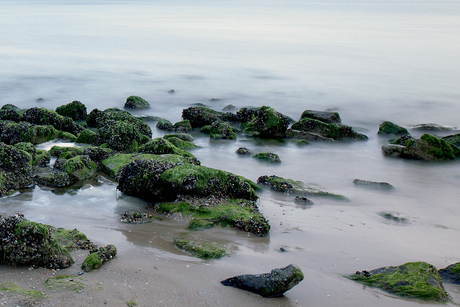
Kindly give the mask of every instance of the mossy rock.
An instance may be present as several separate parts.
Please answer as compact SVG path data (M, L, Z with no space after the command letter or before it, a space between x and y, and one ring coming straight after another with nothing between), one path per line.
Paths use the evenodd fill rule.
M89 272L95 269L99 269L104 263L113 258L117 254L117 250L115 246L110 244L104 247L100 247L96 252L92 252L83 262L81 267L85 272Z
M21 113L14 109L1 109L0 112L0 120L6 120L10 121L19 122L24 119Z
M205 133L209 133L211 138L220 139L236 139L237 137L236 132L238 132L238 130L233 127L230 123L218 120L211 125L202 127L200 131Z
M41 300L41 299L45 299L48 297L43 292L35 290L27 290L22 288L18 286L12 282L6 281L0 281L0 291L8 293L15 293L29 298Z
M274 153L268 152L266 153L258 153L253 155L252 157L257 159L260 160L269 162L274 163L281 163L281 161L278 155Z
M341 120L340 116L338 112L320 111L309 110L305 110L301 115L301 119L307 118L319 120L325 123L329 123L329 124L333 123L340 124Z
M437 301L447 301L448 295L443 286L441 278L436 268L430 264L423 262L409 262L399 266L395 266L385 267L369 271L356 272L356 274L347 276L349 278L365 285L379 288L399 296Z
M76 280L83 280L83 279L75 276L67 275L60 275L62 276L52 277L49 278L45 281L44 286L49 290L61 292L62 291L72 291L78 293L82 291L82 290L86 288L86 285L82 282Z
M0 137L2 142L12 145L21 142L28 142L34 144L38 144L46 142L52 140L57 137L58 132L52 126L48 125L37 125L25 122L18 123L10 121L0 121L0 128L2 132Z
M85 234L84 234L80 232L76 229L71 230L62 228L56 228L52 233L53 238L62 246L66 249L70 251L76 249L78 249L77 242L86 241L88 240Z
M186 141L177 137L171 137L165 138L165 136L164 135L163 139L167 140L172 144L178 148L184 150L188 150L197 148L200 147L196 145L189 141Z
M60 115L72 118L74 121L79 120L86 120L87 114L87 109L85 105L79 101L75 100L65 105L60 106L56 108L56 113L60 114Z
M177 147L172 143L166 139L160 137L152 140L143 145L139 148L139 152L142 153L155 154L159 155L164 154L172 154L179 155L190 158L194 158L194 156L190 153Z
M451 160L460 157L460 149L451 144L445 140L429 134L424 134L418 139L414 141L406 141L406 146L402 149L401 157L406 158L422 160L433 161Z
M165 119L159 119L156 125L157 128L163 130L171 131L175 131L175 129L170 121Z
M322 136L326 138L330 138L336 140L345 140L350 139L363 140L367 140L368 137L353 130L353 128L349 126L340 124L329 124L315 119L305 118L297 122L292 125L291 129L296 130L304 131L317 134Z
M297 140L299 140L299 142L317 141L328 142L334 142L334 139L317 134L317 133L298 130L297 130L290 128L286 131L285 138L291 138Z
M345 196L337 194L330 193L323 190L312 184L307 185L300 181L296 181L291 179L285 179L285 178L273 175L269 176L265 175L259 177L257 181L258 185L267 186L272 190L289 194L301 195L306 196L313 196L328 197L333 198L339 200L348 200Z
M192 127L189 120L181 120L183 121L176 122L173 127L175 131L184 133L188 132L192 130Z
M75 142L77 138L76 136L69 132L61 131L57 131L55 138L58 139L64 140L70 142Z
M126 100L124 107L126 108L133 109L147 109L151 107L148 101L138 96L129 96Z
M15 190L27 187L33 184L32 171L33 157L30 153L12 146L0 142L0 195L7 195L9 190Z
M452 145L460 149L460 134L456 134L452 135L449 135L441 138L444 140L448 142Z
M195 141L195 139L192 135L185 133L179 133L175 134L168 134L163 136L164 139L168 139L169 140L171 138L178 138L184 141L193 142Z
M379 125L379 129L378 134L383 135L393 134L396 135L410 135L410 134L407 129L406 129L403 127L397 125L389 121L384 121L383 123Z
M57 157L63 159L69 159L82 154L83 148L77 147L65 147L54 145L49 151L49 155Z
M95 163L87 156L83 155L79 155L65 161L59 169L68 174L73 182L84 180L91 178L95 176L97 172L97 167Z
M46 165L50 163L51 159L51 155L45 150L43 150L37 149L35 154L33 157L33 166L45 167Z
M247 123L243 131L243 133L264 138L282 138L285 134L290 123L290 121L288 117L276 111L272 107L264 106L254 112L251 121Z
M189 120L192 127L202 127L207 125L211 125L213 123L217 120L220 119L224 121L235 122L239 121L238 117L234 114L229 112L223 113L225 112L221 112L202 106L194 106L183 110L182 115L183 120Z
M108 147L114 150L118 151L133 152L138 152L139 146L148 142L149 138L139 130L137 125L124 121L116 121L110 120L105 122L104 126L98 128L98 136L100 139L99 144L107 143Z
M189 229L200 230L218 226L223 227L230 226L247 232L251 232L259 236L264 236L269 232L270 226L268 222L259 211L255 203L251 201L240 199L230 199L229 201L210 206L205 205L201 206L183 202L165 203L157 203L156 208L159 212L168 214L179 213L183 215L190 215Z
M78 135L76 139L75 138L75 143L93 144L97 144L97 135L94 131L87 129L86 129L79 133Z
M69 174L66 173L62 171L55 171L49 174L38 174L37 177L37 184L40 186L55 187L60 188L69 186L75 181L70 178Z
M185 251L189 253L195 257L203 259L217 259L229 254L225 245L214 242L200 241L194 241L182 239L174 239L174 245L180 249Z
M24 112L24 120L30 123L37 125L50 125L57 130L59 130L71 133L74 135L76 135L81 132L84 128L76 123L69 117L65 117L52 110L47 109L43 108L38 108L34 107L29 109Z
M448 282L456 284L460 284L460 262L457 262L457 263L449 265L448 267L438 270L439 274L444 282Z

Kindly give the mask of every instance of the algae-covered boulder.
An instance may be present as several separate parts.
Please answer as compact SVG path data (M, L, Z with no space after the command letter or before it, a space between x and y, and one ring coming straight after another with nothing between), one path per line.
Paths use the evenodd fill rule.
M68 174L73 182L75 182L91 178L95 176L97 172L97 167L95 163L87 156L83 155L79 155L69 159L62 163L55 163L55 169L62 171Z
M26 142L15 143L14 147L20 150L22 150L26 152L31 156L32 160L32 166L42 166L42 167L49 163L51 158L50 154L45 150L37 149L34 147L32 143Z
M61 159L69 159L77 156L82 154L83 149L79 147L63 147L55 145L49 151L49 155L57 157Z
M98 129L99 144L95 144L98 145L105 143L107 143L109 148L117 151L136 152L138 151L140 145L148 142L149 138L138 129L138 126L129 122L121 121L116 121L110 120L105 122L105 124Z
M0 140L5 143L12 145L21 142L29 142L33 144L38 144L52 140L57 137L57 132L52 126L48 125L37 125L26 122L21 122L17 123L12 121L0 121Z
M251 156L253 155L251 151L248 149L244 147L241 147L237 149L236 152L239 155Z
M76 229L71 230L62 228L51 228L50 230L53 238L62 246L69 251L80 249L91 249L96 247L90 240L88 240L87 236Z
M304 184L303 182L285 178L273 175L270 176L266 175L258 177L257 184L268 187L271 190L288 194L293 194L307 196L315 196L328 197L333 198L339 200L348 200L345 196L331 193L327 192L312 184Z
M305 110L301 115L301 119L308 118L319 120L325 123L330 123L328 124L334 123L339 124L341 123L341 119L339 113L337 112L323 111Z
M6 195L9 190L14 190L27 187L33 185L32 170L33 157L25 151L4 143L0 143L0 195Z
M126 100L124 107L130 109L146 109L150 108L150 106L149 102L142 98L138 96L129 96Z
M441 278L436 268L430 264L423 262L409 262L399 266L395 266L385 267L369 271L362 271L346 277L368 286L376 287L403 297L417 298L421 299L439 301L447 301L448 295L443 286Z
M70 175L66 173L63 171L56 170L50 173L40 174L36 175L37 184L40 186L44 186L58 188L67 187L71 185L71 184L75 181L71 179ZM62 160L57 160L56 162L60 161L64 161Z
M429 134L424 134L418 139L414 140L410 139L405 141L405 146L403 145L386 144L382 146L382 150L385 155L405 158L430 161L434 161L451 160L460 157L460 149L445 140Z
M163 130L171 131L175 131L175 129L170 121L165 119L159 119L156 125L157 128Z
M175 134L168 134L163 136L164 139L176 138L180 139L184 141L193 142L195 141L195 139L192 135L185 133L179 133Z
M317 141L330 142L334 142L334 139L328 137L322 136L316 133L298 130L292 129L292 127L286 131L285 137L304 141Z
M182 115L183 120L189 120L192 127L202 127L207 125L211 125L213 123L217 120L220 119L224 121L235 122L239 122L238 118L235 114L228 112L225 113L213 110L209 108L201 106L197 106L191 107L183 110Z
M116 153L112 150L108 148L94 147L87 147L83 149L82 154L87 156L94 162L98 165L99 169L101 166L101 162L111 156L115 154Z
M174 245L180 249L185 251L189 253L198 258L205 259L217 259L229 254L225 245L214 242L201 241L197 241L182 239L174 239Z
M151 161L134 161L129 164L122 167L118 173L118 179L119 183L118 188L121 192L153 201L170 201L175 200L178 194L195 196L224 195L234 198L257 199L254 188L257 188L255 184L249 180L224 171L191 164L165 163L161 161Z
M0 120L6 120L10 121L19 122L22 120L22 114L16 109L3 109L3 107L0 111Z
M223 122L219 120L218 120L211 125L210 125L202 127L200 131L205 133L209 133L211 138L230 139L236 139L237 135L236 136L237 129L233 128L231 124L227 122Z
M274 153L268 152L266 153L258 153L253 155L252 157L258 159L258 160L267 161L273 163L281 163L281 161L278 155Z
M160 137L154 139L139 147L139 152L142 153L155 154L159 155L164 154L173 154L180 155L185 157L194 158L194 156L190 153L177 147L168 140Z
M355 185L374 188L390 189L394 189L394 187L390 184L386 182L379 182L364 180L358 179L354 179L353 182Z
M460 284L460 262L457 262L457 263L449 265L449 266L445 268L438 271L441 278L442 278L443 282L448 282L458 284Z
M75 138L75 143L93 144L93 145L98 143L97 134L97 133L93 131L88 129L84 129L83 131L78 134L76 140Z
M255 110L250 121L246 125L243 131L243 133L264 138L279 138L284 137L286 131L289 125L290 121L288 117L276 111L272 107L264 106L259 109Z
M346 125L340 124L329 124L315 119L305 118L297 122L292 125L291 129L303 131L317 134L323 137L328 138L335 140L346 140L348 139L365 140L369 139L365 135L354 131L352 127Z
M71 133L74 135L76 135L81 132L84 128L74 122L71 118L62 116L57 113L57 112L43 108L34 107L29 109L24 112L24 120L30 123L37 125L49 125L53 126L57 130L59 130Z
M104 263L113 258L117 254L117 250L115 246L111 244L108 245L104 247L101 247L96 251L91 252L89 256L85 259L81 267L85 272L89 272L95 269L97 269L101 267Z
M192 130L192 127L189 120L181 120L183 121L176 122L173 127L175 131L179 132L184 133L188 132Z
M196 145L189 141L187 141L177 137L163 136L163 139L167 140L172 144L178 148L184 150L188 150L200 147Z
M444 126L434 123L424 123L426 124L421 124L413 125L411 128L411 130L425 131L434 132L446 132L458 130L458 128L456 127Z
M379 129L378 134L381 135L389 134L400 135L410 135L408 131L408 130L403 127L397 125L389 121L384 121L383 123L379 125Z
M301 270L297 265L290 264L288 267L273 269L270 273L258 274L254 275L250 274L235 276L221 281L222 284L226 286L231 286L258 294L265 297L275 297L283 295L287 291L291 289L304 279L304 275Z
M0 215L0 248L0 263L15 265L26 265L41 266L49 268L65 268L70 266L74 262L67 250L60 245L51 235L48 227L42 224L26 220L22 214L16 214L14 215Z
M448 142L456 147L460 149L460 134L455 134L453 135L449 135L441 138L444 140Z
M86 120L87 114L87 109L85 105L79 101L75 100L65 105L60 106L56 108L56 113L60 114L60 115L72 118L74 121L77 120Z

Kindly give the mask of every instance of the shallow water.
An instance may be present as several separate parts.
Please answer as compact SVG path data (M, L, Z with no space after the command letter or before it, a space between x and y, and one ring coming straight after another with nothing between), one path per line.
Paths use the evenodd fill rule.
M347 196L349 202L313 197L314 205L304 206L293 202L293 197L265 191L260 193L260 208L273 227L268 237L261 238L231 229L218 229L196 232L185 231L186 221L168 219L144 225L127 225L120 222L120 214L127 210L145 208L148 204L139 199L122 195L116 191L116 184L104 178L73 190L54 192L37 188L0 201L0 213L23 212L27 218L59 227L78 228L99 244L115 243L119 250L118 265L127 267L134 262L142 263L150 255L207 273L203 281L187 280L209 290L197 300L224 306L243 297L249 305L318 306L414 306L423 302L401 299L357 284L341 276L355 271L422 260L441 268L459 260L460 249L455 243L458 237L460 165L456 162L428 163L388 158L382 155L380 148L387 139L377 137L378 124L387 119L403 126L432 122L448 126L459 126L460 70L460 4L456 1L345 1L253 1L249 4L241 1L48 1L42 5L31 1L1 1L0 9L0 40L0 103L11 103L24 108L38 105L53 109L72 100L80 100L91 108L122 107L128 95L140 95L152 104L152 109L136 113L159 116L174 121L179 121L183 109L195 103L202 103L219 110L231 103L237 107L269 105L297 120L304 109L339 111L344 123L360 128L370 139L365 142L319 144L299 147L289 142L252 139L239 134L237 141L212 140L194 130L200 148L191 152L206 166L227 170L256 181L260 175L276 175L318 185L327 191ZM212 285L214 271L218 280L241 273L263 273L290 263L299 264L306 276L305 280L280 299L268 301L228 288ZM218 261L195 260L173 247L172 239L184 236L194 236L231 244L234 254ZM235 150L242 145L256 152L276 152L283 162L279 165L272 165L236 155ZM354 178L391 183L396 189L389 191L368 189L353 185ZM406 224L383 219L380 212L391 212L407 218ZM460 303L456 286L448 286L454 301ZM164 134L153 126L154 137Z

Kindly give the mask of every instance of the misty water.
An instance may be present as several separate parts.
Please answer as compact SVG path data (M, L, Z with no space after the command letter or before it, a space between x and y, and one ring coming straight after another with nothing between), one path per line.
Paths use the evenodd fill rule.
M328 143L315 143L302 148L289 141L255 139L239 133L237 140L212 140L197 130L192 132L200 148L191 151L203 165L232 172L255 181L261 175L276 175L316 185L327 191L347 196L348 201L312 197L313 205L294 204L293 196L264 191L259 193L259 209L270 221L272 228L269 236L262 238L232 229L216 229L189 233L184 221L167 219L144 225L128 225L120 222L120 214L127 210L143 209L149 204L116 191L116 183L102 176L78 188L58 192L36 187L0 201L0 214L22 211L28 219L70 229L77 228L98 244L114 243L120 248L118 259L134 250L199 266L210 266L215 270L235 268L235 273L261 273L293 263L298 264L306 275L304 282L269 304L287 306L412 306L426 303L398 298L372 288L366 288L345 278L343 274L413 261L426 261L441 269L460 260L459 233L460 165L458 161L435 163L390 158L382 155L381 147L388 139L376 136L379 124L387 120L407 128L420 123L435 123L445 126L460 127L460 86L460 3L456 1L328 1L43 1L0 1L0 103L26 108L38 106L52 109L75 100L83 102L89 110L122 107L128 95L138 95L150 102L153 108L132 113L158 116L174 122L180 120L183 108L200 103L219 111L229 104L238 107L267 105L297 120L304 109L339 111L343 123L352 126L369 137L368 141ZM235 254L217 261L196 260L175 248L171 240L182 236L203 238L229 244ZM283 161L278 166L235 155L237 147L246 147L255 152L276 152ZM354 178L391 183L395 190L366 189L353 184ZM448 285L449 291L455 303L460 303L459 287ZM257 304L257 298L231 289L235 295L246 295L248 306ZM406 218L404 223L385 219L382 212ZM152 123L154 137L165 134ZM221 292L222 305L230 305ZM413 136L418 137L422 133L410 129ZM218 304L207 295L203 300ZM55 143L39 145L47 149Z

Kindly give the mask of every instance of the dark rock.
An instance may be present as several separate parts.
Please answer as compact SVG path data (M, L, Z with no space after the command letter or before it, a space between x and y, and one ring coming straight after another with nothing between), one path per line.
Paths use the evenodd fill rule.
M292 264L284 268L273 270L269 273L253 275L248 274L244 275L235 276L222 281L220 282L226 286L231 286L258 294L265 297L276 297L281 295L295 286L304 279L304 275L298 266Z
M290 138L308 141L317 141L332 142L335 140L334 139L322 136L316 133L298 130L297 130L290 128L286 131L285 138Z
M182 121L176 122L173 127L175 132L184 133L191 131L192 129L192 127L189 120L184 120Z
M88 179L94 177L97 172L97 167L95 163L87 156L83 155L79 155L64 161L64 163L60 163L57 161L63 161L62 159L56 160L54 167L55 169L66 173L69 175L72 182L75 182Z
M33 185L31 162L33 158L32 155L23 150L17 148L0 142L0 195L5 196L8 192L8 191L13 189L15 190Z
M444 140L448 142L456 147L460 149L460 134L456 134L452 135L449 135L442 138Z
M93 250L91 251L89 256L85 259L81 267L85 272L89 272L95 269L97 269L101 267L104 263L113 258L117 254L117 250L115 246L111 244L108 245L104 247L101 247L97 250Z
M21 142L29 142L33 144L38 144L46 142L52 140L57 137L58 133L52 126L48 125L37 125L26 122L21 122L17 123L12 121L0 121L0 138L2 142L12 145Z
M230 122L239 122L238 117L234 114L229 112L225 113L213 110L209 108L200 106L190 107L183 110L182 115L183 120L189 120L192 127L202 127L208 125L210 125L219 119Z
M242 155L252 155L252 153L249 149L242 147L241 147L237 149L236 152L237 154Z
M457 263L449 265L449 266L445 268L438 271L441 278L442 278L443 282L448 282L456 284L460 284L460 262L457 262Z
M64 248L51 236L49 228L45 225L26 220L22 214L18 213L14 215L0 215L0 248L0 263L12 265L27 265L40 266L54 269L59 268L68 268L73 262L69 252Z
M308 118L319 120L325 123L335 123L339 124L341 123L341 119L338 112L320 111L309 110L305 110L301 115L301 119Z
M390 139L389 142L391 144L397 145L401 145L406 146L406 142L411 141L415 141L415 140L412 136L408 135L401 135L403 136L394 139Z
M305 197L301 196L296 196L294 200L295 202L300 203L306 204L309 205L313 205L314 203L310 200Z
M171 131L175 131L175 129L170 121L165 119L159 119L156 125L157 128L163 130Z
M24 120L30 123L37 125L52 125L55 129L63 131L68 132L74 135L78 135L84 128L76 123L69 117L65 117L60 115L54 111L43 108L35 108L37 107L28 109L24 113Z
M393 189L394 187L390 184L386 182L378 182L363 180L358 179L354 179L353 183L357 185L372 187L388 189Z
M286 131L289 125L290 121L288 117L282 114L267 106L264 106L259 109L253 112L252 118L246 125L243 132L247 134L264 138L280 138L284 137Z
M400 296L423 299L427 300L444 301L448 300L448 295L443 286L441 278L436 268L428 263L422 262L411 262L398 266L385 267L369 271L355 272L357 273L346 277L369 286L377 287Z
M118 151L137 152L140 145L147 143L149 141L149 137L144 134L139 130L138 125L125 121L119 121L107 120L104 125L98 128L98 141L96 145L100 145L106 143L109 148Z
M322 136L326 138L330 138L336 140L344 140L351 139L362 140L366 140L369 138L363 134L354 131L352 127L346 125L338 124L328 124L318 120L314 119L305 118L292 125L291 129L295 130L299 130L303 131L317 134Z
M176 92L174 91L176 90L172 89L168 91L168 93L173 94Z
M236 139L237 135L236 136L237 129L233 128L230 123L218 120L209 126L206 126L202 127L200 131L205 133L209 133L211 138L230 139Z
M281 163L281 161L278 155L274 153L268 152L266 153L258 153L253 155L253 157L263 161L267 161L273 163Z
M420 124L414 125L410 128L413 130L423 131L440 132L445 132L457 130L459 129L456 127L443 126L433 123L428 123L426 124Z
M10 121L19 122L22 120L22 116L18 111L17 109L1 109L0 112L0 120L6 120Z
M87 116L87 109L85 105L79 101L74 101L68 104L60 106L56 108L56 112L61 115L64 116L72 118L74 121L77 120L86 120Z
M154 139L139 147L139 152L142 153L161 155L164 154L173 154L191 158L196 158L192 154L184 150L180 149L170 142L169 140L160 137Z
M221 110L224 112L233 112L237 110L237 109L234 105L230 104L226 106Z
M69 159L82 154L83 149L79 147L63 147L54 145L49 151L49 155L57 157L61 159Z
M71 180L70 175L62 171L56 170L51 173L37 174L36 176L37 184L40 186L44 186L57 188L61 188L70 186L74 181ZM65 160L57 160L58 165L60 161L61 166ZM56 168L56 163L55 166Z
M403 127L397 125L389 121L384 121L383 123L379 125L379 129L378 134L382 135L386 134L403 135L410 135L408 131L408 130Z
M144 99L138 96L129 96L126 101L124 106L125 108L134 109L145 109L150 108L150 104Z
M96 133L93 131L88 129L84 129L81 133L78 134L76 139L75 142L76 143L92 144L94 145L98 143L98 138L97 133Z

